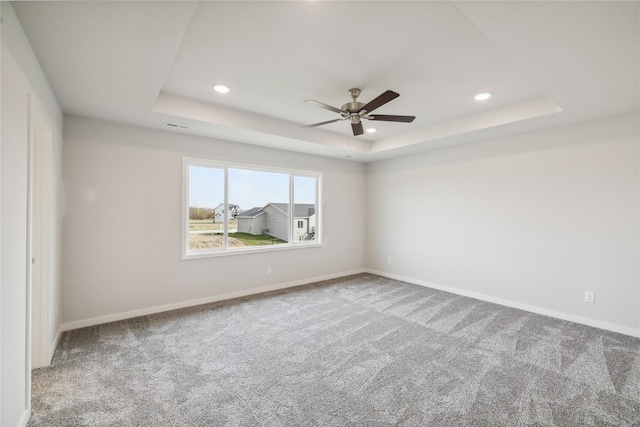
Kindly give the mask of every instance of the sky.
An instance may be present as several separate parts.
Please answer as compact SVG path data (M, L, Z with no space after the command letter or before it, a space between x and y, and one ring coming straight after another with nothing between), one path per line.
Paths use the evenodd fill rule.
M287 203L289 198L289 174L229 168L229 194L228 203L239 205L242 211L257 207L262 207L270 202ZM224 201L224 170L216 168L189 166L189 205L193 207L214 208ZM302 203L315 204L315 177L294 176L294 203Z

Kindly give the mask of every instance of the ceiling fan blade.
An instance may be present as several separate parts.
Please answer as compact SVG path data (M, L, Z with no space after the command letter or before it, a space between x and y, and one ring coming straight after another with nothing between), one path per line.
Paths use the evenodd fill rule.
M347 112L323 103L318 101L312 100L305 100L304 102L326 109L330 111L332 111L342 115L343 113L347 113Z
M353 123L351 124L354 136L362 135L364 132L362 122L357 122L359 123Z
M363 106L360 111L364 110L368 113L374 110L396 98L399 97L399 94L391 90L387 90L387 91L380 95L379 96Z
M318 123L309 125L301 126L305 128L310 128L319 126L327 124L346 120L346 118L338 118L340 119L336 119Z
M380 121L403 122L408 123L412 122L415 118L415 116L390 115L374 115L366 117L363 118L367 118L370 120Z

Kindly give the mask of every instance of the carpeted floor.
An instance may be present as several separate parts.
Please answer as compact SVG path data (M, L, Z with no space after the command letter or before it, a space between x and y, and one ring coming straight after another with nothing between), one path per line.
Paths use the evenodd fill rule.
M32 416L28 426L282 426L404 425L415 426L640 426L640 340L634 338L368 274L362 274L302 287L70 331L63 334L51 366L34 371Z

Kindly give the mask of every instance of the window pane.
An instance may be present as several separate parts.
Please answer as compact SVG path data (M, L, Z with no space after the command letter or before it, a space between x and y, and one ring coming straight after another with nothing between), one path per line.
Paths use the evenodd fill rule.
M317 200L316 194L317 182L317 177L298 176L294 176L294 191L295 219L296 227L294 227L294 236L293 241L296 243L315 242L316 238L317 218L316 206Z
M188 246L190 251L197 251L223 247L223 237L224 229L223 225L224 217L220 215L224 205L224 170L216 168L189 166L189 192L188 197L189 215Z
M241 169L229 168L229 189L228 202L238 207L238 213L235 219L234 232L230 230L228 244L229 249L240 248L247 246L259 246L285 243L289 241L290 220L289 215L289 174Z
M183 209L183 259L223 255L229 252L254 252L260 249L284 249L293 245L319 244L321 239L320 221L318 217L320 209L320 174L312 171L307 172L282 170L266 171L243 165L234 166L210 160L185 157L183 161L185 174L183 183L185 193Z

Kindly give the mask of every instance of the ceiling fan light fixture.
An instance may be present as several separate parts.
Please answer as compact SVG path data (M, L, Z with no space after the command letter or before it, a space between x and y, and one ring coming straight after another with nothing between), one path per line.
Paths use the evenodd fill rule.
M212 85L212 89L217 92L223 94L229 93L230 91L230 87L224 84L219 83L215 83Z
M492 97L493 93L494 92L482 92L475 95L474 99L478 101L483 101L487 100Z

